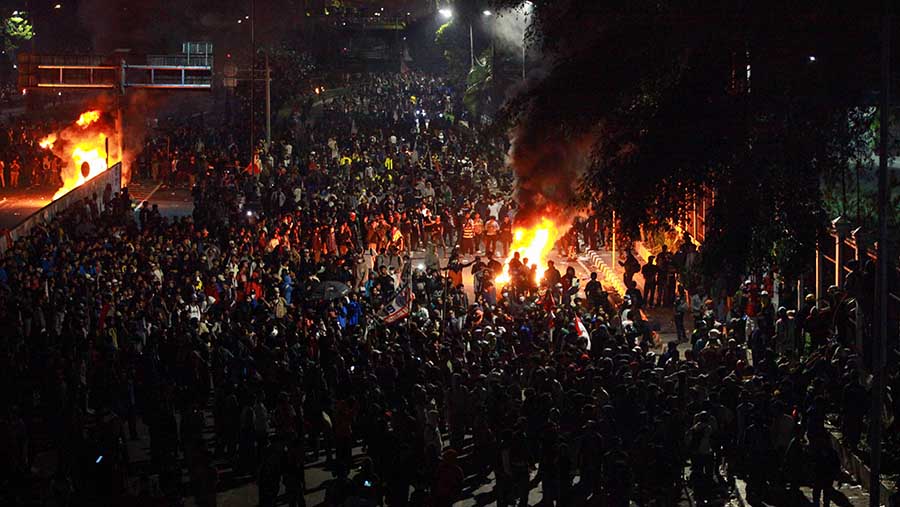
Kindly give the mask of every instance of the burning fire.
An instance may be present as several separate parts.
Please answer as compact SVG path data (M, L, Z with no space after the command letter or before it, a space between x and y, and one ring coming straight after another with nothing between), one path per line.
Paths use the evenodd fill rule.
M91 124L99 120L101 112L97 110L92 110L82 113L78 118L75 123L79 126L83 128L87 127Z
M57 140L56 134L50 134L44 138L39 142L39 146L43 149L51 149Z
M509 253L503 267L503 271L494 281L499 285L504 285L512 281L509 272L509 263L515 252L519 252L521 260L528 259L529 263L528 268L532 265L536 265L536 282L540 281L546 269L546 260L555 243L561 234L555 223L543 216L538 224L529 228L516 228L513 233L513 241Z
M52 133L42 139L39 144L41 148L49 150L66 162L61 171L62 185L53 196L54 201L108 169L107 159L117 161L121 158L117 151L117 143L107 142L116 133L109 129L101 121L102 112L98 110L90 110L81 114L74 124L64 129L58 134ZM112 153L107 153L107 149L116 150Z

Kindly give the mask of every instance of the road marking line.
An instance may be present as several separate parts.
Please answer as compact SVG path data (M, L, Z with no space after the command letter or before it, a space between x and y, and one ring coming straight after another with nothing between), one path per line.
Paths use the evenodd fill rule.
M139 209L142 205L150 199L162 185L162 181L156 185L156 186L141 202L136 205L135 209Z

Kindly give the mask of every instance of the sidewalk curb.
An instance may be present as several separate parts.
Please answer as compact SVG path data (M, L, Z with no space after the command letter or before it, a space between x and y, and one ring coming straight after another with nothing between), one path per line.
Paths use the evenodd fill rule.
M612 288L620 298L624 296L626 289L623 282L614 268L610 266L603 260L603 253L593 250L589 250L588 254L594 267L598 270L599 274L603 277L605 287Z
M871 482L872 484L871 470L856 453L844 446L840 440L841 434L832 426L827 427L832 447L838 454L840 458L842 467L847 472L867 491L871 492ZM879 485L880 489L880 499L882 504L886 504L888 499L895 493L885 481L881 480Z

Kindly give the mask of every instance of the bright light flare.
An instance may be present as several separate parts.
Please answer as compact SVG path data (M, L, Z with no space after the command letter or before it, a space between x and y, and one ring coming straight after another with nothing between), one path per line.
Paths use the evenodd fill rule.
M442 8L438 10L439 13L443 18L448 19L452 17L453 16L453 12L451 9L447 8Z
M57 135L52 133L45 137L39 142L39 146L43 149L52 149L54 145L57 140Z
M82 113L78 118L75 123L82 128L86 128L93 123L100 119L101 112L97 110L92 110Z
M495 282L499 285L504 285L510 282L509 263L515 252L519 252L521 260L528 259L530 264L526 268L536 265L536 284L540 281L546 269L546 261L553 247L560 236L560 231L554 222L543 216L538 224L529 228L516 228L513 233L513 241L509 253L503 267L503 272L495 278Z

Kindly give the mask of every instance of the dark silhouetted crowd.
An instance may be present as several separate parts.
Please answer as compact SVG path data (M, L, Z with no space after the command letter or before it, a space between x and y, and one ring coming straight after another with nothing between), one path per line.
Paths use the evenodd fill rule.
M179 153L158 146L145 160L151 177L193 186L193 216L172 219L150 201L137 208L126 190L82 202L20 240L0 257L0 397L0 495L3 505L172 505L189 496L196 505L216 505L216 495L255 481L260 505L303 505L312 467L326 467L325 505L449 506L483 489L498 506L526 505L537 497L546 505L676 505L688 489L699 499L727 497L736 478L745 480L750 503L809 486L828 503L840 471L828 427L835 422L849 445L859 445L867 423L868 376L853 345L838 340L834 320L821 322L810 342L804 339L817 306L777 312L759 287L745 286L740 299L720 313L713 302L682 290L676 270L664 269L659 295L630 289L621 300L597 277L581 281L570 266L549 266L541 279L518 257L508 285L494 283L510 248L515 217L511 175L503 166L505 144L461 122L461 93L435 76L410 73L357 77L345 92L313 103L248 163L231 137L188 130L177 131ZM680 338L663 344L644 311L659 305L681 315ZM592 218L574 226L561 257L602 244L601 226ZM147 443L147 461L135 459L132 440Z

